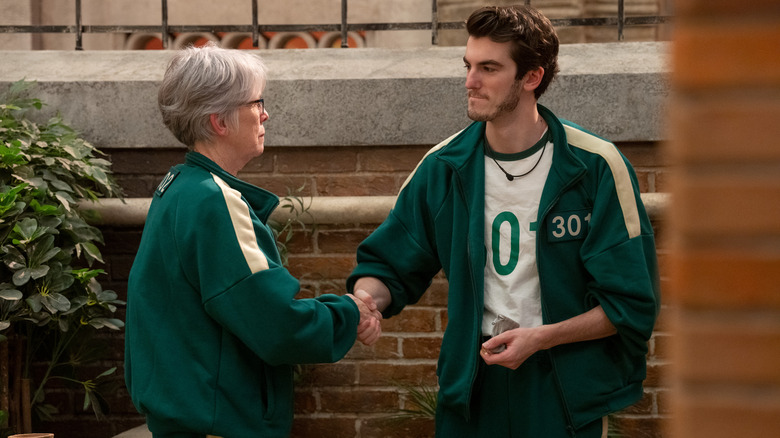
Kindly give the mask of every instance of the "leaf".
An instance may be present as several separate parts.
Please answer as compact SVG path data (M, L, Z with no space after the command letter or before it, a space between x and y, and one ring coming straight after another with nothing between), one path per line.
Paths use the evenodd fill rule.
M94 260L101 262L99 263L104 263L100 250L98 249L96 245L90 242L84 242L76 246L82 248L85 252L85 257L87 258L87 262L91 265Z
M43 265L33 268L27 268L28 271L30 271L30 275L32 279L38 279L43 277L47 274L49 270L49 266L47 265Z
M8 301L15 301L23 299L23 294L19 290L13 289L8 289L0 291L0 299Z
M124 323L120 320L113 318L95 318L91 320L88 323L97 329L104 328L108 328L114 330L118 330L124 327Z
M59 191L55 193L55 197L68 212L72 211L71 208L71 204L75 203L68 193L63 191Z
M11 324L10 321L0 321L0 332L9 328Z
M14 232L20 235L25 240L30 240L35 233L38 228L38 224L36 220L32 218L25 218L18 223L14 228Z
M104 377L112 374L116 371L117 367L113 367L108 370L102 373L96 377L96 380L102 377Z
M43 297L39 294L37 294L30 297L25 300L26 302L30 307L33 313L37 313L41 311L43 307L42 302L41 302Z
M43 297L42 303L49 309L51 313L64 312L69 311L71 304L67 297L61 294L57 293L51 293L48 295Z
M17 286L21 286L27 283L32 277L32 270L28 268L24 268L17 271L13 274L12 279L13 283Z
M15 246L7 245L2 248L2 251L6 253L6 255L3 259L5 263L10 269L15 270L21 269L27 266L27 261L24 255Z
M60 191L70 192L74 192L71 186L65 182L59 179L54 179L50 181L51 186Z

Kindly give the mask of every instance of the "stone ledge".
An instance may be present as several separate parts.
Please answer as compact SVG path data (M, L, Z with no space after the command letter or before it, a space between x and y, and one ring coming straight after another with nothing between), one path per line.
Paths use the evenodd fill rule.
M467 125L462 47L433 47L421 49L375 49L256 50L268 63L270 80L265 96L271 118L267 123L267 146L413 145L433 145ZM150 148L178 146L177 142L161 123L156 104L157 89L170 51L0 51L0 91L18 79L37 80L40 84L38 94L49 105L38 117L46 118L56 110L89 141L99 148ZM656 141L664 139L663 104L668 94L667 43L620 43L562 45L560 53L561 73L541 101L559 115L613 141Z
M304 215L298 218L305 224L335 224L353 223L360 224L379 224L385 219L396 201L394 196L354 196L332 197L317 196L319 197L303 197L304 204L310 207L310 215ZM86 200L79 205L83 209L95 210L101 218L93 225L108 226L143 226L152 198L129 198L123 201L115 198L106 198L94 203ZM668 206L669 200L669 193L642 193L641 198L651 220L661 220ZM290 212L282 208L276 208L271 217L276 220L283 221L291 217Z

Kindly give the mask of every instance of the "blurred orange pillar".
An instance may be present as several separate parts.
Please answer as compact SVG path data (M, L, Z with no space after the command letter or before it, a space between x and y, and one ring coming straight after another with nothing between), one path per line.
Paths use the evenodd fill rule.
M669 373L671 418L667 423L668 435L674 438L780 437L780 0L677 0L672 48L672 94L669 107L670 142L667 149L672 165L672 202L668 214L670 257L665 271L670 274L668 296L672 311L671 365Z

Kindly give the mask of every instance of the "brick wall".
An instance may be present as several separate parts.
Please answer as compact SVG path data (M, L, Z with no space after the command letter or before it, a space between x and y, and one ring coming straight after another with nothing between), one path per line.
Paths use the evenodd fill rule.
M403 385L434 387L436 383L435 371L441 337L447 323L447 285L443 277L438 277L421 301L396 317L383 321L383 338L371 348L358 343L343 360L335 364L307 365L300 368L296 397L296 417L293 437L433 437L433 422L429 420L397 420L399 410L412 408ZM247 166L240 177L284 196L289 188L304 186L305 196L395 195L409 173L430 147L347 147L269 148L264 155ZM301 298L328 292L343 293L345 278L353 269L356 246L379 224L321 224L314 229L297 233L290 245L290 270L302 283ZM667 333L663 316L650 345L649 373L644 400L619 415L616 422L629 437L661 437L661 419L667 414L666 393L662 377L667 365ZM63 437L82 436L107 438L144 422L135 411L123 389L109 398L112 411L107 422L96 422L91 413L81 413L79 393L59 390L62 413L48 429ZM114 164L113 168L129 197L147 197L170 166L182 160L184 149L150 150L106 149ZM140 239L140 228L105 227L105 252L110 280L106 285L125 296L127 276ZM643 192L663 192L667 184L666 164L660 155L660 146L654 143L625 143L618 145L636 167ZM122 335L107 336L121 374ZM664 251L661 243L659 253L663 263Z
M676 33L672 54L671 139L669 156L677 170L670 184L673 199L668 229L671 254L669 296L673 308L670 382L674 415L669 427L670 436L682 438L757 437L780 437L780 142L780 7L775 0L677 0Z

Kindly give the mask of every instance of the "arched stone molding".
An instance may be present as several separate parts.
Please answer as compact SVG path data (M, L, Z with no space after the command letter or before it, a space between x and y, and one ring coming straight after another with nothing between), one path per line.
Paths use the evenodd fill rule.
M219 38L215 35L211 33L203 32L194 32L192 33L183 33L178 35L174 40L173 45L172 44L173 49L181 49L187 47L187 46L196 42L201 39L206 39L214 42L220 44Z
M160 46L162 49L162 42L161 35L153 33L131 33L127 38L124 45L124 50L144 50L148 49L147 44L151 41L156 40L160 42Z
M336 43L336 47L340 47L342 34L339 32L333 31L335 32L328 32L321 36L317 44L317 48L329 48L333 47ZM348 32L348 38L352 40L357 48L362 48L366 46L366 43L363 37L359 34L355 32Z
M317 48L317 43L313 36L304 32L281 32L272 36L268 43L268 49L283 49L289 41L295 38L300 38L304 41L308 48Z
M225 48L239 48L243 41L247 39L251 41L252 37L252 33L244 32L231 32L224 35L221 40L221 46ZM264 49L268 47L268 43L262 35L258 35L258 49ZM244 47L248 49L251 47Z

